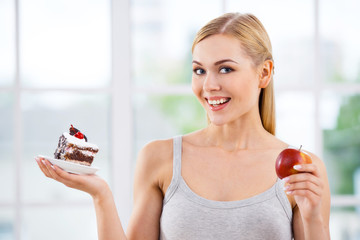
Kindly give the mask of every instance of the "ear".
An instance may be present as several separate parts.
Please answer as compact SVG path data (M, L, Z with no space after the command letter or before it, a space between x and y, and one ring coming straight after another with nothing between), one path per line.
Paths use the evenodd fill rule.
M266 88L270 82L273 74L273 61L271 60L266 60L262 65L259 70L260 70L259 88Z

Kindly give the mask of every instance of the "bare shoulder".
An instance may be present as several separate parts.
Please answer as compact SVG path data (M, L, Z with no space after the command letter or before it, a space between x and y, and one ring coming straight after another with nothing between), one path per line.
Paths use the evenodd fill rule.
M324 161L314 153L310 152L306 150L302 150L311 157L312 163L316 165L316 166L320 172L326 172L326 167Z
M319 164L324 165L323 162L316 154L306 150L303 151L308 154L311 158L314 164Z
M145 181L150 181L154 185L160 188L165 193L168 183L169 185L171 180L172 174L172 167L173 145L173 139L167 139L165 140L155 140L148 143L142 148L138 155L136 166L136 176L141 178Z
M158 167L172 159L172 154L173 150L172 143L172 139L167 139L165 140L155 140L148 143L143 147L139 153L137 161L137 165L140 166L144 167L148 170L156 169Z
M289 147L289 144L283 141L276 136L267 132L265 132L267 133L263 136L262 141L264 147L262 148L267 149L271 149L279 151L281 151Z
M321 159L315 154L311 152L304 150L304 152L308 154L311 158L312 159L312 163L315 164L318 169L319 172L321 176L321 178L327 178L326 167L324 161Z
M132 216L130 220L127 233L128 239L159 239L159 226L161 214L164 191L163 185L164 185L165 176L170 175L171 180L172 168L172 139L168 140L159 140L153 141L145 145L138 154L134 179L133 206Z
M155 140L148 143L143 147L139 153L139 160L144 159L148 161L153 161L153 160L157 161L162 159L172 154L172 139L168 139L164 140Z

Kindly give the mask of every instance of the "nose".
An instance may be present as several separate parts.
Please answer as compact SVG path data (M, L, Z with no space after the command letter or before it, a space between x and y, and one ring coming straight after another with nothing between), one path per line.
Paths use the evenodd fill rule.
M219 91L221 88L221 86L218 80L214 74L208 73L206 76L206 77L203 84L203 88L204 90L209 92L212 91Z

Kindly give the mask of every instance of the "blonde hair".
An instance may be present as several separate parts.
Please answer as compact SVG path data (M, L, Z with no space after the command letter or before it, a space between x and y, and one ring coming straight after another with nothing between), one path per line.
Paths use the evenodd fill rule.
M192 51L199 42L210 36L217 34L223 34L230 35L240 40L242 46L247 55L251 58L255 66L258 66L267 60L271 60L273 62L271 42L265 29L261 22L252 14L227 13L207 23L204 27L200 29L195 38L192 47ZM270 82L266 88L261 89L259 100L259 111L261 120L264 128L271 134L275 135L275 104L273 84L273 70Z

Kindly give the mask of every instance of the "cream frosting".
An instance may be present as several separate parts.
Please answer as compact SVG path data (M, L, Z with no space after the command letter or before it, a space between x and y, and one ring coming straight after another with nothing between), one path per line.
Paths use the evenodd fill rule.
M71 143L80 147L87 148L91 148L95 150L99 150L98 146L96 145L85 141L85 139L80 139L75 137L71 135L67 132L64 132L63 134L66 138L69 144L70 143Z

